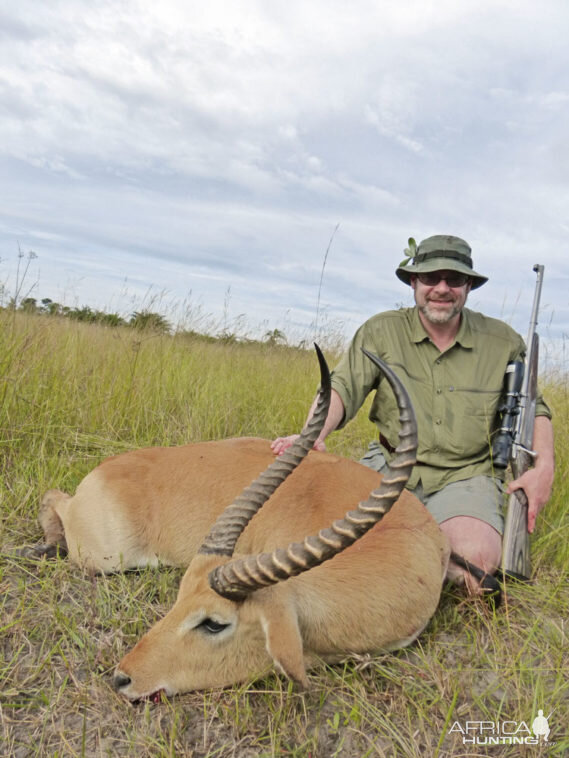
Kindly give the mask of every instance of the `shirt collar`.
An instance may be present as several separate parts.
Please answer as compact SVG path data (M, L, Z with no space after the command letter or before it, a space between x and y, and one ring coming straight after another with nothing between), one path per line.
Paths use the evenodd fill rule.
M474 348L470 314L469 309L463 308L461 322L455 341L463 347L466 348Z
M411 328L411 338L414 343L419 343L429 338L423 326L419 316L419 311L417 305L412 309Z
M473 338L471 325L470 312L467 308L463 308L461 321L455 342L465 348L473 348ZM413 309L411 325L411 338L414 343L419 343L429 338L420 320L418 308L415 306Z

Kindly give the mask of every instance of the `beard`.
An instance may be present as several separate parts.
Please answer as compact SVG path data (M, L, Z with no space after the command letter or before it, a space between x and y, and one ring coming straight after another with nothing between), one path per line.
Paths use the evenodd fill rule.
M440 325L450 322L453 318L461 312L461 304L456 301L436 301L448 303L449 307L445 309L442 309L431 306L430 301L426 301L418 307L420 311L430 323Z

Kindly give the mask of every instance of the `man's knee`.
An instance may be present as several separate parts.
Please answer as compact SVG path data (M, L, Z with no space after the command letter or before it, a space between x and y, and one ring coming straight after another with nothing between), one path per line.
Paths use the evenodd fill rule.
M501 536L492 526L478 519L470 517L456 517L440 523L440 527L449 539L452 551L487 574L494 574L500 566L502 542ZM448 577L455 581L461 581L468 577L468 573L451 561L449 565Z

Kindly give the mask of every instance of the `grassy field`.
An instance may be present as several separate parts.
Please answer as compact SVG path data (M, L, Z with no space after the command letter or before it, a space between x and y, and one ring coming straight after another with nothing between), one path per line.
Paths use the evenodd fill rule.
M114 694L109 682L116 663L173 602L182 570L172 568L106 577L90 577L64 560L30 563L13 557L17 547L38 541L37 506L41 493L54 485L72 493L82 477L106 456L138 447L247 435L272 438L301 428L318 380L314 353L257 344L239 345L85 325L68 320L1 312L0 321L1 633L0 754L7 756L309 756L316 758L335 756L560 756L569 754L569 644L568 640L569 594L568 439L569 400L566 377L551 377L544 388L555 413L557 477L553 499L540 518L531 549L536 581L526 586L509 586L502 607L495 612L485 601L468 599L457 590L445 589L438 612L417 643L397 653L354 659L310 673L312 689L302 695L277 675L233 689L183 695L155 704L131 705ZM541 707L550 719L550 746L464 745L461 732L467 721L504 722L522 738ZM358 458L374 433L363 411L347 429L333 436L329 447L335 452Z

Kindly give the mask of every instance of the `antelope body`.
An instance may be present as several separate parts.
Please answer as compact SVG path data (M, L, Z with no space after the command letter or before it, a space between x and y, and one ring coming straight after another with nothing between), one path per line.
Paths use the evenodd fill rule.
M267 440L256 438L239 438L169 447L134 450L105 460L84 478L73 497L56 490L49 490L43 497L39 517L44 529L46 543L63 545L64 536L70 560L83 568L98 573L110 573L160 564L188 566L216 519L230 502L276 459ZM247 554L277 548L316 532L344 514L380 484L381 475L358 463L332 454L311 451L301 465L285 480L246 528L237 544L237 552ZM428 513L408 491L403 491L394 511L403 503L428 518Z
M106 460L80 483L74 498L52 489L44 499L40 516L47 543L67 545L71 559L92 571L107 572L161 563L188 565L174 608L121 660L114 677L114 688L131 700L203 688L225 686L261 675L274 667L305 687L308 683L306 671L317 659L337 660L351 653L377 652L410 644L427 624L437 606L449 556L448 542L424 506L403 488L412 466L416 440L412 408L398 380L381 364L398 397L402 421L401 444L389 478L349 460L311 450L327 413L330 378L321 362L323 390L317 411L297 444L276 461L267 440L249 438L134 451ZM345 513L371 492L371 496L353 511Z

